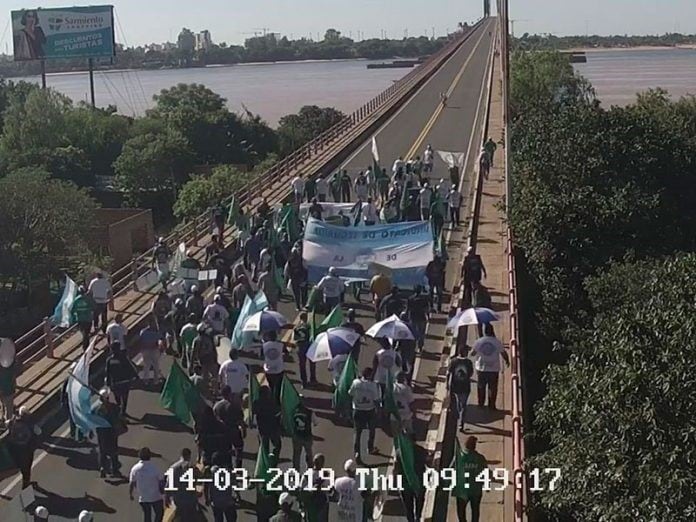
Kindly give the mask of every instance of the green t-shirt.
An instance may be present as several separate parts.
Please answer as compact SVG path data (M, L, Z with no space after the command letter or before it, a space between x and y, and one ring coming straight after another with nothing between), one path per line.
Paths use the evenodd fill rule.
M483 483L476 481L476 477L487 467L486 459L480 454L475 452L462 451L456 457L455 462L455 466L457 477L457 483L452 492L453 496L467 499L476 498L481 496Z
M78 296L73 303L71 308L71 312L73 323L87 323L92 321L93 317L93 312L92 305L87 297L83 296Z

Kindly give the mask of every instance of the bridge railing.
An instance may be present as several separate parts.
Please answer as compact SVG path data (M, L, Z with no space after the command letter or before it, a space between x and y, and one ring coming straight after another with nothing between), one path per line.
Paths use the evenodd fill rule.
M253 210L263 200L263 194L268 188L277 184L329 147L348 137L375 114L389 108L400 100L413 84L429 74L461 43L465 36L476 30L481 23L481 20L457 38L453 38L421 64L340 121L282 159L224 200L223 204L229 204L233 198L246 211ZM46 353L52 355L54 347L77 331L76 325L66 329L54 326L48 318L15 340L18 360L24 364L31 364ZM180 243L196 244L210 232L211 212L207 210L196 217L179 224L165 239L166 244L173 249ZM132 262L115 271L110 277L115 299L132 290L136 280L151 268L150 252L146 252L133 258Z

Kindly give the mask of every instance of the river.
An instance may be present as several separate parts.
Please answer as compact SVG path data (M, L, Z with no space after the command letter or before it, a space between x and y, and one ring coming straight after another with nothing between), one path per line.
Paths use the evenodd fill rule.
M230 110L241 112L244 106L254 113L259 114L273 127L283 115L296 112L303 106L312 104L324 107L334 107L349 114L411 70L407 68L391 69L367 69L368 60L332 61L294 62L263 64L253 64L200 68L159 70L107 71L95 71L95 93L97 106L117 105L120 113L128 115L140 115L153 105L152 96L164 89L179 83L202 83L228 100ZM47 85L77 100L89 100L89 82L87 73L50 74L47 78ZM39 83L39 77L15 78Z
M576 64L576 70L591 81L596 90L597 95L605 107L613 105L625 105L635 101L636 93L652 88L663 87L675 98L690 94L696 94L696 49L676 48L672 49L608 50L590 51L586 52L587 64Z
M295 112L304 105L312 104L337 108L347 113L351 112L411 69L367 69L365 60L294 62L267 64L249 64L220 67L164 70L114 71L99 71L95 73L96 100L99 106L116 105L121 113L129 115L140 115L153 104L152 96L162 90L178 83L202 83L227 99L230 110L241 111L243 105L275 126L282 115ZM659 86L666 88L674 97L696 92L696 49L668 49L642 50L607 50L587 52L588 63L576 65L576 69L591 81L604 105L624 105L634 101L636 92ZM87 100L89 96L88 74L84 73L49 74L47 84L75 100ZM32 77L25 80L39 82L39 77Z

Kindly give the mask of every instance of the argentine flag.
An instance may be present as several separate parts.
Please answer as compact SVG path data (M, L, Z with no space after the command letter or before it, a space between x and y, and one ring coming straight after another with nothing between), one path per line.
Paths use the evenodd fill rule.
M96 339L96 337L90 344L88 348L76 364L71 374L68 378L67 391L68 404L71 416L76 427L84 434L88 434L92 432L97 428L108 428L112 425L105 419L92 413L92 408L91 399L92 393L87 385L89 382L89 364Z
M233 347L239 349L244 348L252 344L254 336L254 332L244 332L243 328L248 318L257 313L264 310L268 307L268 302L264 293L259 291L253 300L247 295L236 324L231 339L231 343Z
M71 325L70 314L71 316L71 309L77 293L77 285L70 277L66 275L66 284L61 298L54 310L52 321L56 326L67 328Z

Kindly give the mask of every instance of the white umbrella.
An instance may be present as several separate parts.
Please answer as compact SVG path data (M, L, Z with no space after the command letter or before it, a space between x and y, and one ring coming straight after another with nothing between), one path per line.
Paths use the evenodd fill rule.
M249 317L244 324L242 331L245 332L259 332L276 331L290 324L288 320L281 314L277 312L269 310L264 310Z
M493 310L486 308L469 308L465 310L461 310L448 322L447 327L451 329L466 325L472 325L489 323L499 321L499 317Z
M403 321L396 315L392 315L391 317L377 323L367 330L366 335L375 338L385 338L395 340L416 340L408 324Z
M342 354L348 354L361 336L352 329L341 327L332 328L320 334L310 346L307 352L307 357L310 361L315 362L330 360L337 355Z

